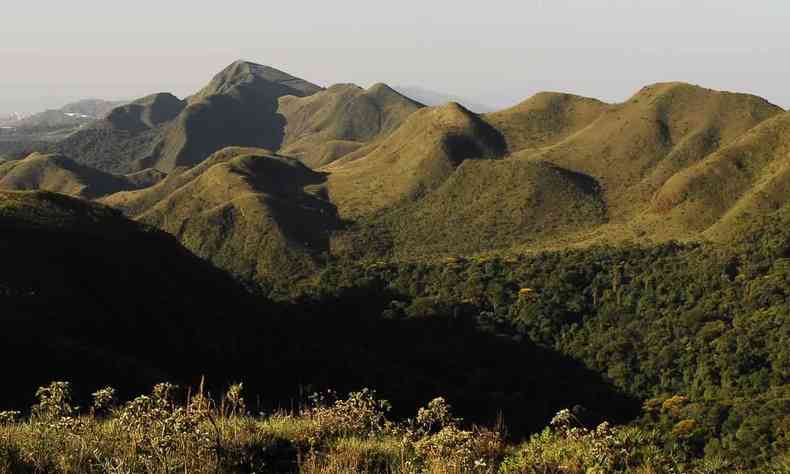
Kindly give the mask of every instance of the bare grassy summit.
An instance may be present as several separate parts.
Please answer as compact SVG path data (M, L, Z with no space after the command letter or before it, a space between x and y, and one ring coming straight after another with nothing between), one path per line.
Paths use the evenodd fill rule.
M367 90L352 84L338 84L316 94L306 97L285 96L280 99L279 112L286 118L284 145L280 152L286 155L296 157L309 166L316 167L327 164L363 146L367 143L394 131L414 112L424 106L396 92L385 84L376 84Z
M625 103L611 106L588 126L549 147L537 150L523 150L515 156L521 158L546 160L571 170L589 175L599 181L603 188L611 217L617 221L626 221L648 208L652 195L674 174L698 162L768 118L782 112L779 108L756 96L715 91L682 83L664 83L645 87Z
M503 157L506 151L506 143L501 134L479 116L452 102L442 107L422 109L412 114L395 132L320 169L329 173L328 188L332 202L336 204L344 217L353 217L372 213L389 207L405 199L411 199L425 194L436 188L450 176L459 164L468 159L489 159Z

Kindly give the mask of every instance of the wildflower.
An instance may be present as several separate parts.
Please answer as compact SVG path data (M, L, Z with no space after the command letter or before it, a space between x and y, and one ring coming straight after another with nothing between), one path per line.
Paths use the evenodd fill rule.
M116 401L115 393L115 389L111 387L106 387L97 391L92 394L93 402L92 410L95 414L106 410L114 405Z
M0 426L14 423L19 417L21 413L18 411L0 411Z

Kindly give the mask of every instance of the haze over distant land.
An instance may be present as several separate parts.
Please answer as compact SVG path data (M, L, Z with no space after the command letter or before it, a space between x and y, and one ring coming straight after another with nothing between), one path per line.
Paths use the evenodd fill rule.
M182 97L198 88L207 77L239 57L270 65L323 85L352 82L367 87L375 83L414 84L433 91L450 91L469 100L498 108L515 104L540 90L565 91L613 102L622 101L644 84L679 80L724 90L754 93L786 108L790 103L787 85L790 3L773 0L624 1L616 0L509 1L461 3L403 1L386 9L360 0L345 1L343 9L330 2L259 4L230 0L219 9L205 0L195 0L187 10L183 3L146 0L119 5L95 0L68 2L42 1L5 4L0 21L0 112L37 112L87 97L129 99L163 91Z

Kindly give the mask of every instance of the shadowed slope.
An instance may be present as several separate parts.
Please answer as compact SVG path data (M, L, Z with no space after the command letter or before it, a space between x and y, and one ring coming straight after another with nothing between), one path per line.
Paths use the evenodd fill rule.
M234 63L220 73L202 90L188 99L189 105L167 129L154 154L140 161L137 166L143 168L152 167L168 172L180 166L191 166L201 162L214 152L228 146L244 146L259 147L276 150L282 145L284 134L285 120L277 110L279 98L286 95L305 96L318 92L322 88L269 67L240 61Z
M233 280L188 252L170 236L127 219L111 208L55 193L0 191L0 324L0 356L15 363L6 365L6 377L15 382L0 397L4 409L17 405L28 406L29 398L36 388L53 380L72 380L83 393L102 384L113 384L123 391L145 389L162 380L196 376L212 363L216 353L235 346L233 328L215 322L241 313L248 299Z
M107 118L59 143L58 149L65 154L77 157L81 162L106 171L125 173L147 168L156 168L167 173L180 166L191 166L202 161L214 152L231 145L263 147L278 150L283 140L284 118L277 113L277 98L287 95L305 96L320 91L319 87L272 68L238 60L216 75L209 84L184 102L169 94L155 94L114 110Z
M315 167L327 164L379 137L392 132L412 113L422 107L422 105L400 94L384 84L377 84L366 90L351 84L339 84L309 97L301 98L289 96L280 99L279 112L285 116L286 122L284 145L281 151L285 155L297 157L309 166Z
M339 225L335 208L314 191L326 179L295 160L276 156L265 150L231 148L217 153L196 167L179 174L173 174L151 189L109 197L105 202L117 206L138 219L175 235L186 247L215 264L245 279L258 280L268 277L295 278L313 272L317 267L317 261L329 248L328 233Z
M401 127L383 139L348 155L322 169L330 173L328 187L331 198L345 218L369 214L393 205L405 199L418 197L437 187L449 177L460 163L468 159L498 158L504 155L506 146L502 135L479 117L457 104L449 104L443 107L421 109L411 115Z
M0 164L0 189L7 190L42 190L58 192L88 199L93 199L120 191L144 187L156 180L156 176L143 176L131 177L117 176L90 168L79 164L61 155L46 155L35 153L22 160Z

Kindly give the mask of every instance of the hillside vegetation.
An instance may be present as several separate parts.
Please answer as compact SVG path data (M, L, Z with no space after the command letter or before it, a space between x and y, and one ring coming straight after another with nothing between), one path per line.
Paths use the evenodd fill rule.
M587 176L574 173L544 162L530 162L511 160L467 160L437 189L423 198L401 204L368 218L361 219L346 232L337 234L333 243L333 252L340 256L383 257L402 259L426 258L434 259L442 255L463 255L505 249L520 245L572 239L576 234L605 223L607 219L606 207L598 184Z
M218 401L208 396L201 386L183 401L181 388L168 383L157 384L149 394L119 405L114 388L106 387L94 392L90 412L81 414L73 403L70 383L54 382L37 390L38 401L29 420L18 420L19 412L0 412L0 448L0 467L7 471L104 472L111 466L121 465L136 472L187 471L201 473L221 472L300 473L482 473L560 472L570 474L594 471L670 473L679 471L710 474L739 466L720 460L689 462L680 454L672 456L661 451L662 440L656 432L643 429L612 427L605 421L593 429L585 427L571 410L561 410L541 433L520 445L508 444L497 429L465 426L464 420L454 416L452 408L441 396L432 400L406 422L393 422L389 416L391 405L367 388L339 399L333 392L312 395L310 403L291 413L282 411L254 417L249 415L243 384L233 384ZM786 458L761 468L780 469L787 464Z
M228 358L228 342L209 351L225 362L223 384L245 372L264 397L255 404L270 413L297 393L298 380L310 381L312 391L336 384L347 390L373 384L381 386L381 397L393 400L392 421L413 416L418 406L438 408L430 400L443 393L463 417L490 425L500 411L511 433L537 433L521 445L463 424L442 433L441 424L407 440L407 450L388 449L409 434L390 424L384 432L352 429L355 409L373 416L361 420L381 420L371 398L365 395L292 415L245 419L213 413L216 428L196 404L182 410L173 397L156 410L163 389L125 405L108 419L73 418L54 424L38 418L4 428L12 462L95 462L75 446L94 445L103 459L123 458L128 463L168 463L174 467L197 456L209 466L219 462L264 462L282 471L362 468L370 472L404 462L472 463L460 472L489 472L493 465L505 472L528 472L539 468L578 473L595 466L643 472L731 472L739 466L759 472L782 472L787 453L786 420L790 415L786 390L788 294L787 260L790 256L790 206L754 224L745 238L730 246L669 244L657 246L603 247L508 258L459 259L432 262L331 265L307 294L262 318L223 319L224 323L239 328L259 345L247 346L239 339L243 358ZM134 224L95 204L90 211L78 202L51 194L9 194L15 214L31 222L30 208L55 208L32 221L58 221L76 212L96 228L67 217L61 229L106 229L106 218L122 229ZM30 291L49 291L74 279L27 286L18 269L54 268L45 257L4 274L6 302L17 302L11 315L56 314L69 308L48 298L31 307ZM27 365L38 381L57 373L80 382L80 398L119 378L101 369L135 345L118 334L101 362L82 375L67 364ZM160 455L148 458L125 448L128 439L144 439L151 429L179 443L137 445ZM173 354L172 341L149 339L139 358L155 362L157 351ZM171 360L171 375L188 382L191 364L206 363L196 345L179 371ZM487 434L502 440L487 459L469 443ZM213 320L192 317L190 328L212 328L204 343L224 339ZM149 292L166 281L179 286L185 276L162 275L150 282ZM598 426L602 417L632 426L585 431L584 426ZM179 323L171 318L139 321L145 328ZM585 406L554 418L551 430L539 432L562 407ZM103 322L107 313L86 307L81 315ZM612 457L596 458L594 446L612 448ZM350 442L369 446L361 453L340 448ZM62 337L92 337L80 331L60 330ZM59 322L65 328L86 326L69 318ZM62 345L58 355L73 354L78 346ZM16 337L8 341L14 351L26 340ZM72 298L90 290L71 286ZM45 355L50 352L40 346L27 346ZM633 397L622 397L607 381ZM200 451L200 446L218 446L224 449ZM86 360L87 354L77 352L73 360ZM123 400L131 394L124 379ZM39 392L44 407L47 403L47 391ZM31 444L42 435L48 444ZM224 410L239 410L226 400ZM79 269L96 265L89 258Z
M35 190L52 191L88 199L94 199L117 192L148 187L162 177L152 172L129 176L118 176L103 172L94 169L77 163L62 155L52 154L47 155L35 153L22 160L0 163L0 190Z

